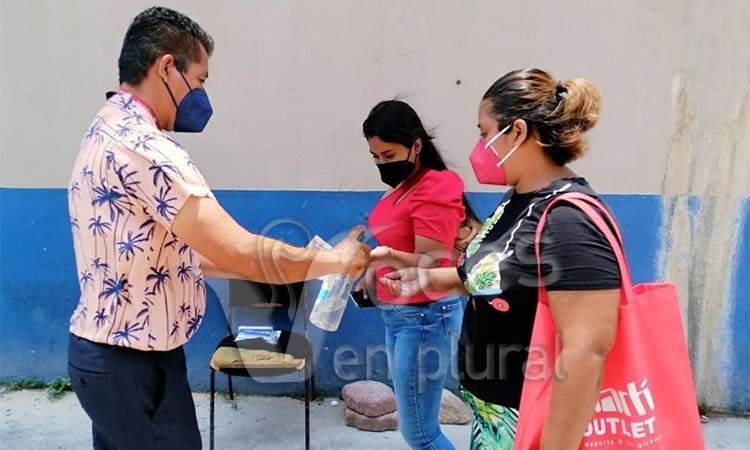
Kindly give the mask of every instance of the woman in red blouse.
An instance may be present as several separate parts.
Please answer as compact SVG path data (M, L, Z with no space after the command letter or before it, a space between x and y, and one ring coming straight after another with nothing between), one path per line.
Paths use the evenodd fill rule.
M378 280L386 274L403 267L455 267L454 245L459 227L472 213L463 195L464 186L460 176L448 169L417 114L407 103L394 100L381 102L373 108L363 125L363 131L382 181L390 187L373 209L369 217L369 226L379 246L371 254L376 261L370 269L371 280ZM387 354L399 411L401 434L412 449L455 449L439 428L439 414L442 392L448 370L453 360L452 349L460 333L463 310L463 299L444 292L423 292L407 297L392 296L378 281L373 281L385 324Z

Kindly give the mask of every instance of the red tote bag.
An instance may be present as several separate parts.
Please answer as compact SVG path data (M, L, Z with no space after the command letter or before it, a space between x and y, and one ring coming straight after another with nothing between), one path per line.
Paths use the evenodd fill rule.
M672 284L650 283L633 286L619 231L611 214L596 200L583 194L569 192L552 200L541 218L536 231L536 256L540 258L540 238L550 207L561 202L571 204L585 213L607 238L617 258L622 278L618 325L615 343L606 359L601 393L592 418L585 432L580 449L628 450L633 449L664 450L701 450L705 448L676 289ZM548 296L540 278L539 299L526 369L514 450L538 450L550 399L555 363L560 352L555 325L549 306ZM607 221L613 226L615 232L608 226Z

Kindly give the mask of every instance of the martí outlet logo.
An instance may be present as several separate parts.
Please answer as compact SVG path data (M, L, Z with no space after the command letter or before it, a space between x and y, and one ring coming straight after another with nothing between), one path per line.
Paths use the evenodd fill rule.
M601 391L600 398L596 406L594 418L589 424L584 437L584 448L602 448L614 445L628 445L636 449L648 448L660 441L656 428L655 405L653 397L648 385L648 380L644 379L641 383L633 382L628 383L624 391L609 388Z

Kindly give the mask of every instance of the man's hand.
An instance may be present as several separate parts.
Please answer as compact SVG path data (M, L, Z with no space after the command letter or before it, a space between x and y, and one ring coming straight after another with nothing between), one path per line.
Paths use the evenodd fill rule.
M365 230L364 226L359 225L353 228L345 239L337 245L331 250L338 258L340 262L338 273L346 274L354 278L360 277L367 268L371 262L370 251L370 247L362 242L363 236Z

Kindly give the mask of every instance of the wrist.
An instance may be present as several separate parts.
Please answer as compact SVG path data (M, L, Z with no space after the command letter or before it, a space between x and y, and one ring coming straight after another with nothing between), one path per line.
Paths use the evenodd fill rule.
M310 255L311 259L309 272L310 272L309 278L318 278L326 275L330 275L336 273L342 265L342 259L338 252L331 250L316 249L312 255Z
M425 290L436 291L447 291L443 278L440 273L441 269L437 268L430 269L421 269L421 276L423 280L422 282Z
M440 268L435 268L428 271L426 282L431 290L446 292L454 292L463 287L463 283L458 275L458 270L453 267L444 267Z
M327 257L328 257L327 274L341 274L350 275L349 272L351 265L351 258L347 254L334 250L333 251L329 251Z

